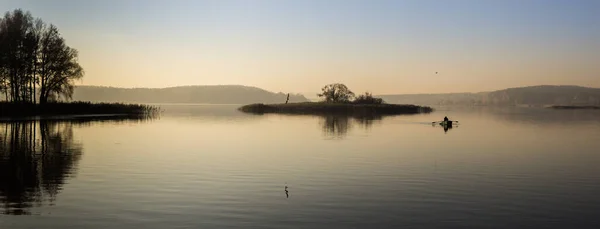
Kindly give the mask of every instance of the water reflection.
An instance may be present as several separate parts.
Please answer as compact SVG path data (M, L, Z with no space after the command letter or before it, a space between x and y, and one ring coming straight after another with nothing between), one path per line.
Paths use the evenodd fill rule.
M345 136L350 128L351 128L349 117L345 116L323 116L321 120L321 122L322 130L325 135L332 136Z
M364 115L362 116L355 116L354 119L359 125L360 126L365 128L366 129L370 129L373 125L373 124L381 122L381 121L383 118L383 116L377 115Z
M72 128L76 125L88 124L99 121L140 121L146 119L129 117L111 118L97 118L70 120L45 120L8 122L0 123L0 202L2 206L2 214L15 215L31 214L32 208L53 204L62 187L76 171L77 165L83 154L83 146L75 140Z
M18 122L2 124L3 131L0 135L0 198L2 198L4 214L30 214L29 208L40 205L44 202L52 203L65 181L72 173L82 154L82 147L73 140L72 124L47 121L39 122Z
M442 127L445 133L446 133L450 130L456 127L457 127L458 124L446 125L445 125L441 123L435 122L431 124L433 125L432 126L436 128L441 127Z
M443 125L444 132L447 133L448 131L449 130L453 128L453 126L451 125Z
M377 123L382 120L382 116L357 116L335 115L326 115L324 116L320 116L320 124L323 132L326 136L333 137L342 138L346 136L348 132L356 126L356 125L367 129L371 128L373 124Z

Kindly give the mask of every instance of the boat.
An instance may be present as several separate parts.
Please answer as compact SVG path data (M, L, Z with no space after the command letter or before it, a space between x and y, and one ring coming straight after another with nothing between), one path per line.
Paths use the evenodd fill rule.
M453 123L454 122L449 120L447 121L443 121L438 123L442 126L445 126L452 127Z

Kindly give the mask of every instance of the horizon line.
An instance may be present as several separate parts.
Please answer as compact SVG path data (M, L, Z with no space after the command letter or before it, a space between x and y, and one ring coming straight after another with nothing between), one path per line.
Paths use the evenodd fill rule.
M375 95L381 96L398 95L417 95L450 94L474 94L491 92L509 89L523 88L532 87L551 86L558 87L577 87L595 89L600 89L594 87L584 86L569 84L559 84L555 85L549 84L539 84L537 85L529 85L523 86L507 87L502 89L490 90L486 91L468 92L455 92L433 93L425 93L427 92L419 93L399 93L395 94L391 93L379 94L372 93ZM184 85L161 87L120 87L116 86L96 85L76 85L76 87L103 87L107 88L128 89L163 89L183 87L199 87L206 86L210 87L227 86L233 86L255 88L274 93L286 93L281 91L277 92L265 89L258 86L237 84L205 84L203 85L199 84L194 85ZM300 94L305 96L311 93L306 92L288 92L291 94ZM313 92L317 94L319 92Z

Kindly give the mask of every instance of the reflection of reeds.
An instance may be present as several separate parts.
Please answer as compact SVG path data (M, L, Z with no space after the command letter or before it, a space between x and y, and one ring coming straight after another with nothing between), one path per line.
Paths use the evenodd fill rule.
M140 104L105 103L75 102L63 103L65 102L41 104L21 103L14 103L0 102L0 116L7 117L16 117L40 115L92 115L104 114L135 115L157 115L159 112L159 108L152 106Z
M53 202L65 183L65 181L75 172L77 164L83 153L83 146L74 140L73 131L73 125L88 125L93 122L140 122L150 120L147 116L137 116L133 117L123 116L109 116L101 117L91 116L72 120L47 120L8 122L0 123L0 204L4 214L31 214L31 208L42 204L47 201Z

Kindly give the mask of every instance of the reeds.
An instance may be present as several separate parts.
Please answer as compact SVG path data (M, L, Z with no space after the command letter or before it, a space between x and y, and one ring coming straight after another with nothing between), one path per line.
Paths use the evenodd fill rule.
M36 116L59 115L155 115L159 113L159 108L154 106L139 104L107 103L75 102L55 102L43 104L23 103L18 103L0 102L0 117L21 117Z

